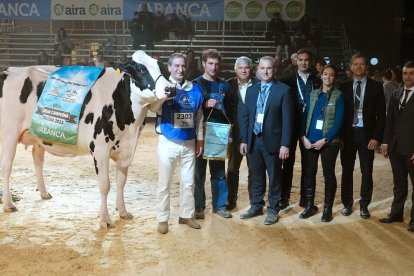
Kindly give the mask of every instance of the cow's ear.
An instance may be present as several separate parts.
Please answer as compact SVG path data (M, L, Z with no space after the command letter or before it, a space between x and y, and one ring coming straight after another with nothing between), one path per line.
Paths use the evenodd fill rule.
M132 60L131 60L126 64L122 64L118 63L114 64L113 68L118 69L118 68L123 72L125 72L131 75L135 72L136 62Z

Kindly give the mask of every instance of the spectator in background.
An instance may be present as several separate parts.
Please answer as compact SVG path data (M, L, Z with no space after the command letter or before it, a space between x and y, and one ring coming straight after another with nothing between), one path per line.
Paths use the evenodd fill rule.
M49 65L50 60L50 56L47 54L45 50L41 49L39 52L39 55L37 57L37 65Z
M191 40L194 33L194 29L193 28L191 19L187 17L184 15L181 16L182 24L181 22L182 26L181 39L188 40L186 39L190 39Z
M315 62L315 68L317 76L317 77L321 78L322 73L323 69L326 64L325 60L319 59ZM336 73L335 71L335 75L336 77Z
M305 48L309 50L313 55L313 56L317 57L318 55L318 50L316 46L314 44L312 40L308 39L306 41L306 46Z
M72 49L73 49L73 44L69 39L67 35L66 31L62 26L58 31L55 37L55 41L54 50L59 50L64 54L70 54Z
M64 59L62 55L60 50L56 50L55 53L56 54L52 57L52 61L53 65L58 66L62 66L64 62Z
M122 70L129 64L130 64L131 59L130 61L130 58L129 60L126 53L124 52L122 52L119 59L119 62L115 64L115 67L117 67L121 69Z
M175 13L171 13L173 14L170 14L169 25L169 39L171 40L175 40L181 37L182 27L182 22L179 18Z
M280 80L282 75L283 69L284 71L283 64L282 60L280 56L276 55L274 58L274 74L273 78L277 80Z
M297 54L295 53L293 53L290 58L290 64L284 69L282 74L282 78L286 78L292 75L296 72L297 68Z
M393 76L392 71L391 69L386 69L384 73L382 78L383 84L385 101L386 105L386 110L388 110L389 103L392 96L396 89L397 91L400 87L399 83L393 80Z
M191 81L193 80L202 74L200 70L198 68L198 62L195 58L195 54L194 50L190 49L189 49L186 54L187 58L187 62L186 79L190 80Z
M105 63L104 56L102 52L98 52L96 58L96 60L94 62L94 66L97 67L105 68Z
M293 35L291 37L291 44L295 46L295 49L299 49L297 50L304 48L306 44L306 37L302 32L300 29L297 29Z
M146 50L153 50L154 48L153 40L154 40L153 36L154 36L154 22L155 17L153 13L149 11L148 10L147 4L142 4L141 9L138 14L138 20L142 28L142 36L143 40L146 45Z
M134 13L134 17L133 18L129 24L129 27L130 33L132 37L132 50L137 50L141 49L142 37L142 27L139 20L139 14L136 10Z
M270 21L268 27L268 31L266 34L266 38L270 40L271 39L275 39L273 40L278 41L280 38L281 34L286 32L285 23L281 18L279 12L278 14L277 12L273 14L273 16Z
M290 40L287 34L282 32L276 41L276 56L281 56L281 52L283 48L283 53L285 54L285 58L288 59L289 57L289 52ZM281 71L280 73L282 73Z
M154 40L157 41L161 41L169 37L168 36L169 23L166 17L161 11L157 11L155 15L154 25L153 30L154 28Z

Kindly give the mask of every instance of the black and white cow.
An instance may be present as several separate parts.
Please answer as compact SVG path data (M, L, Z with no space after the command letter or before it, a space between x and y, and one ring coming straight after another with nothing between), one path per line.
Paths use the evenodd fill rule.
M49 74L58 68L51 66L35 66L20 68L9 68L0 75L0 130L2 142L1 163L3 182L3 209L7 212L17 211L11 198L9 178L18 143L33 146L32 152L37 178L37 187L43 199L51 198L45 187L43 176L43 167L45 151L58 156L74 156L92 154L100 188L101 199L100 214L100 226L105 229L115 227L110 219L107 207L107 197L110 187L109 175L108 171L110 158L116 162L117 177L117 193L116 204L120 217L126 219L132 219L132 215L126 211L123 192L127 176L128 168L132 161L140 133L150 104L155 104L175 95L175 89L161 74L156 60L148 56L142 51L138 51L133 54L131 65L124 69L127 73L108 68L103 71L87 96L81 112L76 147L45 142L28 134L33 112Z

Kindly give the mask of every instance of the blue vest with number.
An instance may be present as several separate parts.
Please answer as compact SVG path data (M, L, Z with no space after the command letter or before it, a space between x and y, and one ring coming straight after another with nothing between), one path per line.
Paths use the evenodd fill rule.
M196 125L196 118L198 109L202 106L203 100L202 91L198 85L193 84L192 89L188 91L177 89L177 95L175 98L165 101L162 106L162 115L160 127L161 133L169 140L183 141L184 140L191 140L196 138L196 133L195 129Z

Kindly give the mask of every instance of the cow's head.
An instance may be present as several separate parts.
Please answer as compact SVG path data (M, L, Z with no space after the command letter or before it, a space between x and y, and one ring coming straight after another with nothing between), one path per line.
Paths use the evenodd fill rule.
M153 92L158 99L174 97L176 94L175 88L169 81L165 79L161 73L160 69L156 60L148 56L145 52L141 51L136 51L132 56L132 61L121 70L126 71L134 80L136 86L142 91L149 90Z

